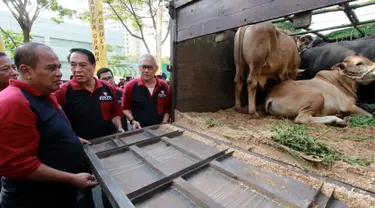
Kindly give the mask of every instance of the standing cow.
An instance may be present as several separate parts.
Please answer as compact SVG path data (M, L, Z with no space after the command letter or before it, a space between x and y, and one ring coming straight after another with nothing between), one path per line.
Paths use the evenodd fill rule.
M248 112L252 118L259 118L259 115L256 110L256 102L255 98L258 84L263 91L268 78L281 82L290 79L296 79L298 68L300 64L300 59L296 43L293 38L276 29L272 23L268 22L264 22L248 26L240 27L235 35L234 44L234 57L236 68L236 74L234 79L235 89L235 110L241 110L241 102L240 98L246 70L248 70L247 84L248 94Z

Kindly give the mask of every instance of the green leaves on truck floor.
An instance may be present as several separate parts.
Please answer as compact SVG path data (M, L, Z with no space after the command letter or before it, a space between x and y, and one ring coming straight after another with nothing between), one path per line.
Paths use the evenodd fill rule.
M369 161L344 155L333 148L324 143L320 142L314 137L307 132L308 128L304 125L293 124L292 122L284 122L273 125L270 130L275 133L273 138L276 143L287 147L300 152L302 157L306 159L305 155L314 158L319 158L314 162L318 162L325 165L330 165L334 161L343 161L349 164L354 165L366 166L371 165Z

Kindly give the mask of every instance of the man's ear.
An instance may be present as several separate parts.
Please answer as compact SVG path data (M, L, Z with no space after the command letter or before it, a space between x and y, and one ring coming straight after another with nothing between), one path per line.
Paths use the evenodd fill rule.
M22 78L23 77L28 80L31 78L31 74L32 72L30 71L34 70L30 67L24 64L21 64L18 70L19 70L19 74L22 74Z

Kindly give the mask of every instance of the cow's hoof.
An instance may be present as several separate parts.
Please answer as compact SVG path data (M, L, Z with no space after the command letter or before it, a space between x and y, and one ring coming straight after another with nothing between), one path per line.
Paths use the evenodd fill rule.
M235 111L243 114L247 114L248 112L248 111L247 107L242 107L238 108L235 108Z
M346 121L345 121L341 119L336 119L335 124L333 125L341 127L346 127L347 125Z
M257 112L253 112L255 113L249 113L250 118L253 119L260 119L261 118Z

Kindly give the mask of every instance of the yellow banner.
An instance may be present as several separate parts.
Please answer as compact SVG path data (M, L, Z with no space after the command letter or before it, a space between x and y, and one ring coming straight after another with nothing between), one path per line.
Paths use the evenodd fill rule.
M106 46L105 42L104 27L103 9L102 4L102 0L89 0L90 16L91 26L92 38L93 50L96 60L96 69L95 71L103 67L107 67Z

